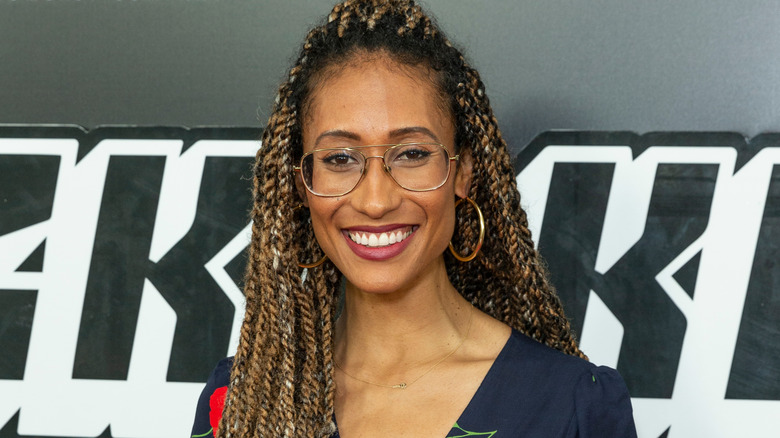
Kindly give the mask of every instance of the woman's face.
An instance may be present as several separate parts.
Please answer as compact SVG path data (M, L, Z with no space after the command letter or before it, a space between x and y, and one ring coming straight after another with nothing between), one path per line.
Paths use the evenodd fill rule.
M440 188L425 192L412 192L401 187L383 170L381 159L367 159L365 176L353 191L340 197L319 197L304 190L299 178L298 185L310 210L314 230L320 246L351 284L366 292L387 293L413 286L439 267L443 268L442 254L453 234L455 195L466 197L470 174L470 160L458 166L453 163L446 183ZM425 69L400 65L383 56L375 56L354 62L334 75L327 75L314 91L304 120L303 131L304 153L315 149L418 142L441 143L454 156L454 124ZM381 156L388 147L360 148L365 156Z

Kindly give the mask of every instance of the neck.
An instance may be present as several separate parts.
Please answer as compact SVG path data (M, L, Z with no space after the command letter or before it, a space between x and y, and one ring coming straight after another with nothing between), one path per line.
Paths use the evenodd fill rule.
M451 352L466 336L469 314L471 306L454 288L447 277L442 260L440 269L434 270L434 274L407 288L389 293L372 293L361 290L347 282L345 308L336 325L336 358L341 365L350 371L375 370L374 374L388 373L393 370L426 365Z

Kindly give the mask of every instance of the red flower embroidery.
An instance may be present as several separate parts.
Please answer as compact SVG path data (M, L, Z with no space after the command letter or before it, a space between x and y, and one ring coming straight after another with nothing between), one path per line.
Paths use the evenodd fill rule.
M212 394L209 401L210 410L209 415L210 424L211 424L214 436L216 437L219 424L222 415L228 387L224 386L216 389Z

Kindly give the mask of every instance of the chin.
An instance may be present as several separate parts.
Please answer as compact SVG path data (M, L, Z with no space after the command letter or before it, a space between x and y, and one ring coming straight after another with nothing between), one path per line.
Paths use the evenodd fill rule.
M407 288L409 282L405 282L397 275L397 271L393 272L379 273L370 276L362 275L358 278L351 279L350 276L346 276L349 285L353 288L368 294L387 295L395 293Z
M348 280L352 287L365 293L371 294L384 295L393 294L401 289L400 285L396 282L392 281L363 281L353 282Z

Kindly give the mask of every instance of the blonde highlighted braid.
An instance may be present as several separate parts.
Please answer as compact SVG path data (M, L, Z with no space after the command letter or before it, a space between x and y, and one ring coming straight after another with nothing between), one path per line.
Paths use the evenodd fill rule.
M507 148L499 130L480 77L413 0L349 0L335 6L324 24L310 31L288 79L281 86L254 167L254 207L252 211L252 238L245 281L246 310L218 437L295 437L328 436L336 430L333 421L334 390L333 331L341 275L330 261L315 269L300 269L297 262L313 262L322 256L314 235L308 210L296 207L302 203L294 182L293 165L302 153L302 124L312 90L355 56L364 53L381 53L404 65L421 66L430 70L446 106L451 110L456 126L456 148L467 148L474 160L470 196L482 209L488 230L480 256L468 263L461 263L445 254L449 277L456 289L483 311L545 344L569 354L585 357L579 350L559 300L550 284L534 245L520 201ZM461 253L469 253L478 235L478 220L465 204L457 213L457 229L452 242Z

